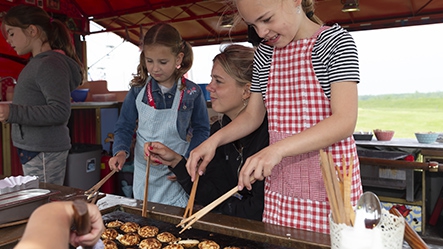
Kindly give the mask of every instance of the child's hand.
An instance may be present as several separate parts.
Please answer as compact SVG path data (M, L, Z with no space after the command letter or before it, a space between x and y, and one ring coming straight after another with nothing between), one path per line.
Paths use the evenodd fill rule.
M152 162L160 164L168 165L169 166L174 167L181 161L182 157L182 156L169 148L163 144L159 142L154 142L150 143L146 143L144 147L144 151L146 156L150 156L152 161Z
M120 171L125 163L126 159L126 153L123 151L121 151L116 154L116 155L111 158L110 159L108 163L111 170L117 170L117 172Z
M0 103L0 122L1 122L5 123L9 116L9 103L6 104Z

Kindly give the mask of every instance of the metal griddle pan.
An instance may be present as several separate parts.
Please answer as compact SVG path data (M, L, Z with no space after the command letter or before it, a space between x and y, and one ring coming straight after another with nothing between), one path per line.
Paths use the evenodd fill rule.
M208 214L201 220L195 223L192 228L179 234L181 228L176 226L182 218L183 210L175 207L158 205L149 210L146 218L141 216L141 209L122 205L117 205L101 211L105 224L111 221L118 220L125 222L129 221L138 223L142 226L147 225L153 225L158 227L161 232L167 231L182 239L212 240L218 243L221 249L228 246L235 246L244 249L277 249L298 248L302 249L321 248L330 248L330 240L329 235L322 234L282 227L234 217L216 214Z

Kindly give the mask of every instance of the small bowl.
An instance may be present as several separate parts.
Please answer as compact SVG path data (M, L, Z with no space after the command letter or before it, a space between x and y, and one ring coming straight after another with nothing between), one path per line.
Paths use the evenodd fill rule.
M429 132L419 132L415 133L416 138L419 143L430 144L436 142L437 139L439 135L439 133Z
M370 132L362 132L358 133L353 133L354 140L359 141L371 141L373 137L373 134Z
M395 132L392 130L383 130L377 129L373 131L378 141L390 141L393 137Z
M84 102L86 99L88 95L89 89L77 89L71 92L71 97L74 102Z

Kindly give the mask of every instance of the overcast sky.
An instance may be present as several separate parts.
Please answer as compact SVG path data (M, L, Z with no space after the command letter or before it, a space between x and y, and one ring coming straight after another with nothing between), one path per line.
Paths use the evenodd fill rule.
M359 95L372 95L398 93L431 92L443 91L443 24L426 25L366 31L351 32L356 42L359 54L361 81L359 85ZM127 90L129 81L136 69L138 63L139 49L135 46L110 33L104 33L86 36L88 51L88 64L90 75L90 80L97 80L101 78L106 78L109 90ZM212 59L219 51L220 45L200 47L194 47L194 64L188 76L197 83L208 83L210 79L210 72L212 65ZM91 31L95 29L91 26Z

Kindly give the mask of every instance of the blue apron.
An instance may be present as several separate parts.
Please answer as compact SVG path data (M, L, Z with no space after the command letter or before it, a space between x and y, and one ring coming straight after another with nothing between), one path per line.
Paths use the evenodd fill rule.
M138 123L136 145L134 151L134 179L133 186L134 198L143 200L146 172L146 166L147 162L144 158L144 153L143 149L146 142L160 142L167 146L179 154L184 155L188 148L189 143L181 138L177 130L177 122L178 110L180 103L180 79L178 85L171 109L156 109L148 104L142 102L143 96L146 92L146 87L149 83L150 77L146 84L137 96L136 101L136 105L138 112ZM189 197L178 182L167 179L168 176L173 174L166 165L151 165L150 169L148 193L148 201L181 207L186 207Z

